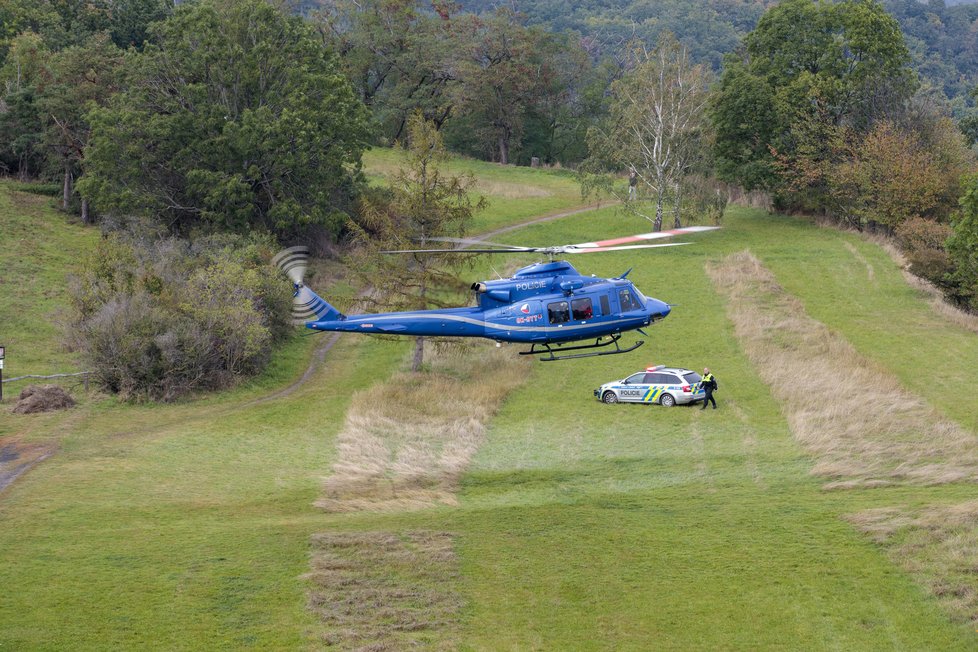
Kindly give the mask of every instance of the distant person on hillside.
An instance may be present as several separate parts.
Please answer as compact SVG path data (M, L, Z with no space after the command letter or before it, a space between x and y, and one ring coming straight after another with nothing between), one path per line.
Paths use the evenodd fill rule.
M638 180L636 171L632 169L629 174L629 178L628 199L633 201L636 197L637 189L637 184Z
M717 404L713 396L713 392L718 388L718 384L714 375L710 372L709 368L704 368L704 374L701 383L702 388L705 390L705 394L701 410L705 410L708 402L712 402L713 406L713 409L717 409Z

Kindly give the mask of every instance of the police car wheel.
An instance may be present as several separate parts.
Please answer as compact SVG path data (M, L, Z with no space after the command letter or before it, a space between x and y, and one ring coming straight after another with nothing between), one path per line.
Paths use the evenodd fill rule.
M602 401L607 404L613 404L619 401L618 397L611 391L606 391L602 396Z
M673 407L676 403L675 398L670 394L666 393L661 396L660 400L660 404L665 407Z

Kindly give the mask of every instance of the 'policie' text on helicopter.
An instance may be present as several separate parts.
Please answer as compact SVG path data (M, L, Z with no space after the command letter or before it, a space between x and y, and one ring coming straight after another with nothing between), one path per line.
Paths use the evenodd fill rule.
M473 283L472 288L478 296L478 306L470 307L356 315L344 315L302 283L309 249L296 246L281 252L273 260L289 275L295 290L293 316L304 321L307 328L318 331L417 336L478 337L501 342L527 343L531 346L520 355L544 355L543 361L626 353L643 345L641 340L626 348L618 346L622 333L643 328L666 317L671 311L670 305L657 299L645 297L627 278L628 272L610 279L581 275L569 262L554 259L561 255L671 246L690 243L628 244L685 234L713 230L719 227L696 226L602 241L549 247L518 247L475 240L441 239L467 248L407 250L384 252L421 254L458 253L544 253L551 259L524 267L507 279ZM612 345L614 350L593 351Z

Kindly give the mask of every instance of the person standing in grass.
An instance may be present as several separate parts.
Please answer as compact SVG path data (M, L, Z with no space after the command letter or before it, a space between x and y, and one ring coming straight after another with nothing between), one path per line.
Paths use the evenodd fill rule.
M632 169L629 175L628 199L633 201L636 197L637 189L637 184L638 180L636 171Z
M717 404L713 396L713 392L718 388L718 384L714 375L710 372L709 368L704 368L704 374L701 383L701 387L705 390L705 394L701 410L705 410L708 402L712 402L713 406L713 409L717 409Z

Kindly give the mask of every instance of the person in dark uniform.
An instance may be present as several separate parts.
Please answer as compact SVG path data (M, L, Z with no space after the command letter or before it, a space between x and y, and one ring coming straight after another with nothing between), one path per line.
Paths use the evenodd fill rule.
M701 410L706 409L708 401L713 403L713 409L717 409L717 404L713 396L713 392L718 388L718 384L714 375L710 372L709 368L704 368L704 374L701 383L702 388L705 390L705 394Z
M629 175L628 200L634 200L636 197L637 186L638 180L636 171L632 169Z

